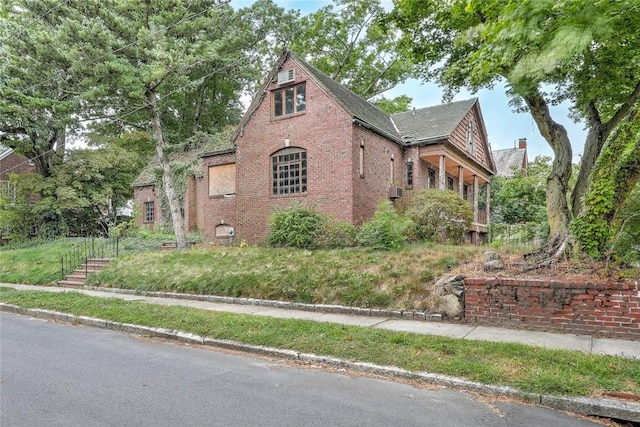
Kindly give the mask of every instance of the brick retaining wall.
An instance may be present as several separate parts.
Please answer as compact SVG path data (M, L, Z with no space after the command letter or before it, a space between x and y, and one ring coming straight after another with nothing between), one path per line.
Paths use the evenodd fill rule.
M640 339L640 298L638 289L640 281L614 282L574 282L570 281L492 278L466 278L464 290L465 322L478 324L537 329L554 330L573 333L630 339Z

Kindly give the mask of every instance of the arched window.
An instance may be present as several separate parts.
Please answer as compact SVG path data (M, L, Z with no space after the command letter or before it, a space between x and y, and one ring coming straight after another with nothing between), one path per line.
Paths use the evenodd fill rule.
M297 194L307 192L307 161L306 150L295 147L291 147L280 150L271 156L272 170L272 195Z

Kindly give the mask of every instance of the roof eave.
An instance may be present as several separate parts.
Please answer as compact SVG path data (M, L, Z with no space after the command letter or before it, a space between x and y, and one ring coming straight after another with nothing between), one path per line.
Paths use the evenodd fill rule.
M389 139L403 147L408 145L397 136L389 133L355 116L354 115L352 122L356 124L364 127L388 139Z

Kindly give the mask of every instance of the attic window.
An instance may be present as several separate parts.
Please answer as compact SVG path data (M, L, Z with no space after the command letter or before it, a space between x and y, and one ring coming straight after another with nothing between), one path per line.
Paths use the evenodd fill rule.
M288 69L290 70L285 70L278 73L277 80L277 85L281 85L293 82L295 81L295 74L294 69Z
M466 148L467 152L471 154L475 154L474 137L474 122L472 118L471 118L468 123L467 129L466 142Z
M304 83L298 85L274 91L273 94L273 111L274 117L279 117L301 112L305 111L306 105L306 85Z

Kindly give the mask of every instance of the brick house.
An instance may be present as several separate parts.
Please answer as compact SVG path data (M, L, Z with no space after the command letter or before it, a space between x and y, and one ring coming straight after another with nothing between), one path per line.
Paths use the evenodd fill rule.
M227 239L232 232L236 239L259 243L267 234L267 220L277 206L289 206L296 203L312 207L343 221L359 224L372 217L378 203L385 199L397 200L409 192L429 188L451 189L470 202L474 212L474 221L468 237L473 242L482 241L487 233L490 188L489 181L495 169L478 100L474 99L389 115L339 84L290 52L284 52L250 105L231 141L232 148L202 154L202 171L191 178L187 186L184 214L187 228L202 230L206 241ZM153 184L135 187L135 199L142 210L141 223L152 203L157 203Z
M4 200L10 200L15 199L15 185L9 181L12 174L22 174L36 171L35 167L31 161L26 157L15 153L13 149L0 144L0 196L2 196Z

